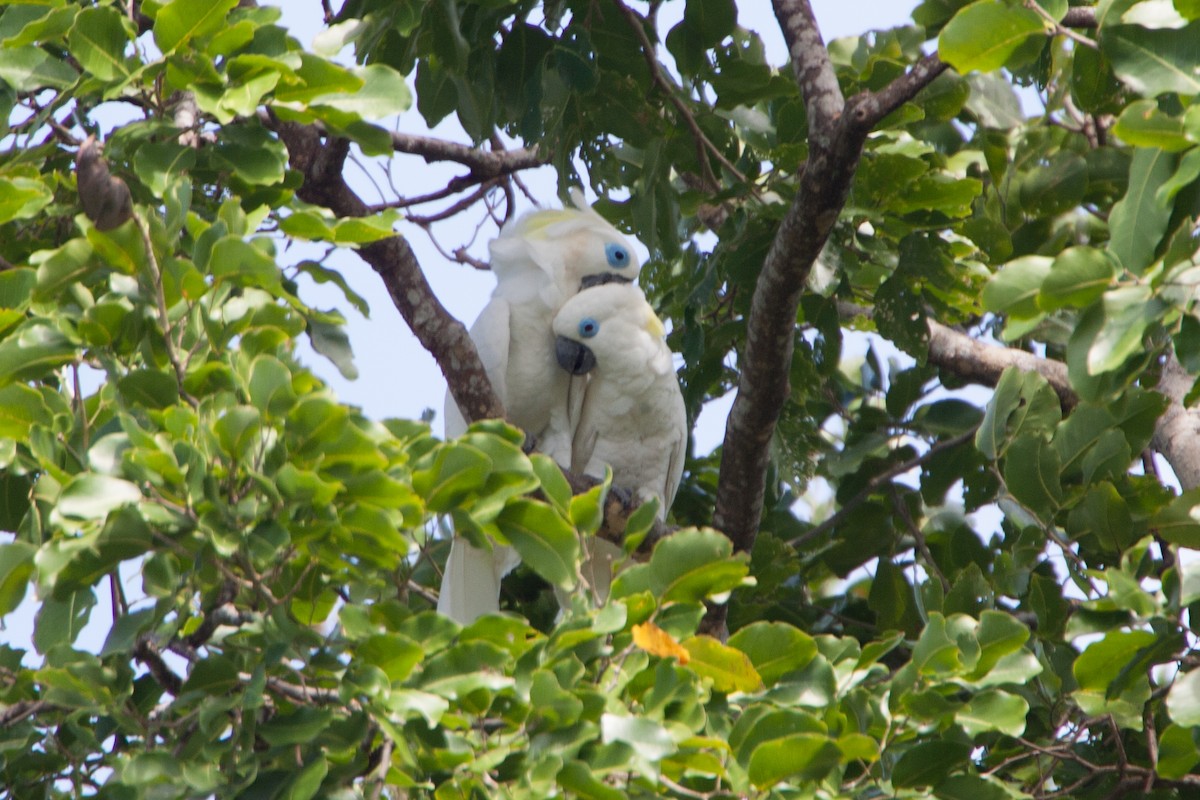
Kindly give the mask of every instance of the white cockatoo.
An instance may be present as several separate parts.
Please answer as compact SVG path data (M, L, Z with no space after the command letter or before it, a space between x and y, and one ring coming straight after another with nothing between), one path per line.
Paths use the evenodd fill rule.
M664 340L664 327L636 285L610 284L584 290L566 302L555 317L553 325L558 363L567 372L588 377L581 397L572 398L573 438L569 470L603 479L606 465L612 468L614 485L633 491L642 502L657 497L659 518L665 518L680 482L686 453L688 432L686 412L671 353ZM583 574L599 601L606 599L614 560L620 557L620 549L606 541L592 537L590 551L584 561Z
M552 321L561 305L584 288L609 283L633 283L641 268L630 241L591 208L577 189L570 192L575 208L532 211L507 224L489 246L492 270L498 285L469 332L509 420L535 439L539 449L565 467L570 463L573 431L569 417L568 397L574 378L557 365ZM497 546L486 552L457 537L453 540L439 592L438 610L464 625L499 608L500 581L520 560L510 547ZM467 424L448 392L445 405L445 434L449 439L465 432Z

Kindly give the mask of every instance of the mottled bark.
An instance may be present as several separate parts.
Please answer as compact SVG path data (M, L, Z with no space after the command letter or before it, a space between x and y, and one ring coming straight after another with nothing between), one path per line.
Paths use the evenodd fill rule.
M470 175L453 179L451 186L458 181L468 186L527 169L535 168L549 163L549 156L536 149L486 150L432 137L421 136L394 131L391 135L393 148L398 152L423 157L426 162L453 162L468 167Z
M1171 403L1157 423L1150 447L1160 452L1171 466L1185 491L1200 486L1200 410L1185 408L1183 401L1194 385L1196 378L1185 371L1172 351L1166 356L1157 388Z
M1069 412L1079 401L1069 382L1065 363L1038 357L1030 352L979 342L960 332L929 319L928 324L930 332L928 361L968 382L994 386L1006 368L1015 367L1023 371L1036 372L1046 379L1058 396L1063 410Z

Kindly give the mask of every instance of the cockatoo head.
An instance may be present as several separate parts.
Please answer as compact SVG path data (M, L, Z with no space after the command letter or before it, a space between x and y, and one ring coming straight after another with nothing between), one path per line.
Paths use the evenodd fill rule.
M595 369L608 371L620 368L660 371L671 368L670 353L663 341L665 329L637 286L620 283L610 283L586 289L568 300L558 312L552 326L556 339L556 356L560 366L575 375L585 374Z
M631 242L607 221L589 207L578 189L571 189L571 196L576 208L533 211L508 224L489 246L493 270L500 281L532 266L547 274L562 300L585 288L612 282L634 283L641 267Z

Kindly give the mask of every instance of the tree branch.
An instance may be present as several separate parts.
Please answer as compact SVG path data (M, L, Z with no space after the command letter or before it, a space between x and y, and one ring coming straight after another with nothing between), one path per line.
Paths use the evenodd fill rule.
M876 124L934 80L947 67L935 56L928 56L879 92L865 92L845 101L808 0L773 0L774 10L787 43L795 77L805 100L809 125L809 155L803 167L797 192L776 234L757 281L748 319L745 347L741 355L738 391L728 418L713 524L730 538L739 550L751 549L761 516L770 443L781 411L790 393L788 378L794 347L796 313L809 273L843 207L868 133Z
M173 696L178 696L182 688L183 680L171 670L162 658L157 648L147 638L139 638L133 651L134 658L144 664L155 681L166 691Z
M393 148L398 152L420 156L427 162L451 161L468 167L472 174L483 180L549 164L549 157L536 149L494 150L483 150L441 139L398 132L391 132Z
M1035 372L1044 377L1056 393L1065 412L1069 412L1078 402L1078 397L1070 385L1066 365L1060 362L1039 357L1025 351L982 343L933 320L929 320L929 362L967 381L994 386L1006 368L1015 367L1023 371Z
M1200 486L1200 449L1195 445L1200 438L1200 410L1187 408L1183 402L1197 379L1185 371L1173 351L1168 351L1162 366L1162 373L1157 388L1171 403L1157 422L1150 446L1161 453L1171 466L1185 491Z
M444 308L430 287L408 242L400 235L360 247L358 253L381 277L393 303L424 348L434 356L446 379L452 395L468 421L505 417L503 406L494 390L465 327ZM369 207L350 189L343 176L343 166L348 150L348 141L337 139L327 139L317 127L283 122L271 117L270 124L288 147L290 165L305 177L298 194L303 200L329 209L339 217L361 217L369 215ZM484 163L488 154L479 152L480 163ZM447 147L445 152L458 152L455 147Z

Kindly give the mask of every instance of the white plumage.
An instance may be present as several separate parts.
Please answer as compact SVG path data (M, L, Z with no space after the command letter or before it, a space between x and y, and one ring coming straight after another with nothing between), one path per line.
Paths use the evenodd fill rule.
M583 382L558 367L551 324L559 308L582 288L610 281L635 281L640 268L629 240L588 206L579 191L571 191L575 209L533 211L508 224L489 245L492 269L497 279L497 287L470 332L494 388L506 409L509 420L535 438L539 449L565 467L570 464L573 430L567 405L573 382ZM520 562L516 554L505 546L483 551L456 537L453 541L440 588L438 610L465 625L484 614L497 611L501 578ZM448 392L445 405L445 437L452 438L466 432L465 420Z
M603 479L606 466L612 468L614 485L634 491L641 503L655 497L659 502L658 515L664 519L680 483L686 452L688 430L685 408L673 364L672 355L664 340L664 327L636 286L613 284L586 289L566 302L555 318L556 352L560 365L571 373L588 375L583 392L571 399L573 435L570 471ZM621 549L606 540L590 537L581 572L597 603L607 600L614 563L622 557ZM567 599L559 593L560 605Z
M602 478L606 464L613 469L613 484L635 491L643 501L655 496L660 501L659 516L664 517L673 500L682 475L688 432L686 412L670 352L664 340L664 327L636 286L613 284L586 289L565 303L553 322L558 360L564 369L589 378L573 412L574 431L570 470Z

